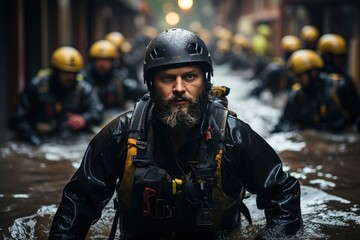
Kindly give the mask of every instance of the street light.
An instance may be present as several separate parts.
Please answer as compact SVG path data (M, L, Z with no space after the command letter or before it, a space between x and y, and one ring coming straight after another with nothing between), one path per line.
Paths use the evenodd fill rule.
M180 9L184 10L188 10L192 8L193 4L193 0L178 0L178 5L180 8Z
M168 24L173 26L178 24L180 20L180 19L179 15L175 12L169 12L168 14L167 12L165 19Z

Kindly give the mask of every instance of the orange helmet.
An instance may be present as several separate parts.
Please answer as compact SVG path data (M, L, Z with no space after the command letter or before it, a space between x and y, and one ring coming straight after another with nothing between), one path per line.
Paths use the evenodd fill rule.
M65 47L60 47L56 49L53 53L51 57L51 65L55 68L63 71L72 72L79 72L83 67L83 59L79 51L72 47L68 46L63 46Z

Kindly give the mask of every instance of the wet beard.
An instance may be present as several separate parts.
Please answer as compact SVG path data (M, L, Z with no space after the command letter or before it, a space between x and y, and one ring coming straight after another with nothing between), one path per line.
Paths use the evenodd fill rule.
M154 100L155 104L154 105L157 119L166 126L173 128L181 128L183 127L192 128L201 121L204 98L199 96L195 101L189 100L191 102L187 108L182 106L178 106L174 107L170 106L171 99L169 102L159 99L155 97Z

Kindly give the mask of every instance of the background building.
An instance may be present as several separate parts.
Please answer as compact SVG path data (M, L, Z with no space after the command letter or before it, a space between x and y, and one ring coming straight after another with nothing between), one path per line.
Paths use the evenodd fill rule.
M178 27L189 28L195 21L210 32L217 26L225 27L234 33L242 32L250 36L254 35L258 24L268 24L272 30L270 41L272 45L272 56L281 55L280 40L284 35L291 34L298 35L302 27L307 24L312 24L319 28L321 34L333 32L344 36L349 47L348 65L349 71L360 90L360 72L359 21L360 3L356 0L196 0L182 0L186 3L192 3L188 9L181 8L178 1L154 0L35 0L30 1L22 0L4 1L0 14L0 64L0 129L6 128L8 116L15 103L19 93L40 68L48 66L51 53L56 48L62 45L70 45L79 49L86 60L88 47L96 40L103 38L105 34L111 31L120 31L130 40L135 37L143 26L152 25L161 30L170 27ZM175 17L174 21L171 25L166 19L169 12L173 12Z

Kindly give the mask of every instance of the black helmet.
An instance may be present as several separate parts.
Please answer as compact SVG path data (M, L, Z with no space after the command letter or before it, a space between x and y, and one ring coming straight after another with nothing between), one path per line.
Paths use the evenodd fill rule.
M149 43L146 49L143 65L143 71L144 81L147 85L149 90L151 89L151 78L148 73L157 68L170 67L173 65L179 65L193 63L201 65L207 74L206 81L210 82L210 78L213 74L213 67L209 52L203 40L194 33L187 30L177 28L173 28L162 32Z

